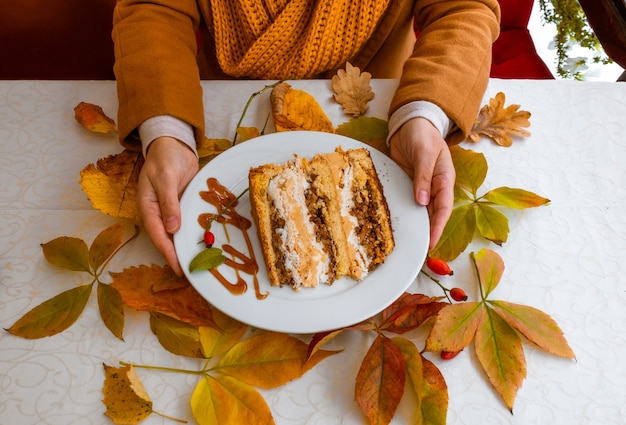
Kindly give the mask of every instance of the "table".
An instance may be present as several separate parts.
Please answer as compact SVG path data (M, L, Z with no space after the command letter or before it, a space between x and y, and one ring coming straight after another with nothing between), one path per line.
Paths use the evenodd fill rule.
M450 400L448 419L449 424L626 424L626 363L622 360L626 341L626 84L561 81L493 80L489 83L484 102L500 91L506 94L508 104L516 104L531 112L531 137L516 140L511 148L502 148L487 140L468 147L485 153L490 168L483 188L506 186L524 188L551 199L549 207L507 212L511 230L507 244L494 248L503 258L507 269L494 297L532 306L553 316L578 357L575 362L551 356L525 344L528 371L511 416L480 371L471 349L447 363L430 354L446 378ZM86 165L121 150L115 138L87 132L74 121L72 108L82 101L99 104L109 116L116 117L117 102L114 82L0 81L0 326L7 328L30 309L59 292L87 282L84 275L52 268L44 259L39 244L60 236L75 236L90 242L105 227L117 221L93 209L79 185L79 172ZM79 320L63 333L39 340L25 340L0 331L0 424L107 424L101 392L104 377L102 363L116 365L120 360L142 364L155 364L191 369L200 367L198 360L175 356L162 349L150 331L146 314L126 310L125 342L116 339L104 328L93 295ZM365 419L353 401L354 379L372 336L355 331L330 342L328 348L344 348L344 352L320 363L303 377L277 389L262 391L278 424L363 424ZM247 98L267 83L255 82L204 82L208 136L230 138ZM155 410L193 422L188 403L197 378L190 375L137 371L154 402ZM113 271L140 264L164 264L144 233L108 266ZM328 81L300 81L292 84L314 95L336 125L347 120L332 100ZM376 96L369 115L384 118L396 80L373 81ZM267 92L255 100L242 125L262 127L268 112ZM469 287L473 280L468 256L463 255L453 262L456 285ZM392 423L411 423L411 398L405 397ZM439 296L439 289L420 276L409 290ZM153 414L144 424L170 423Z

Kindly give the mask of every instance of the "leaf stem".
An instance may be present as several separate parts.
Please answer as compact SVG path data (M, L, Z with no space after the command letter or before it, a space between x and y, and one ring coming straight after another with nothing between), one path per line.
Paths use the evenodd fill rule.
M444 286L440 281L422 269L420 271L439 286L443 291L445 296L450 304L452 304L452 301L448 295L449 289Z
M205 369L199 370L191 370L175 368L161 366L145 365L141 365L120 361L119 363L123 366L131 366L135 368L164 371L166 372L181 373L196 375L203 375L208 371Z
M154 410L152 410L152 414L153 413L166 419L172 420L181 423L188 423L188 421L183 419L173 417L159 412Z
M276 87L276 86L281 83L285 80L280 80L270 85L267 85L259 91L253 93L249 98L245 106L238 122L235 129L239 128L243 120L252 101L255 97L263 93L268 89ZM238 135L236 129L234 135L232 144L235 145L237 141L237 137Z
M486 300L481 279L477 264L475 259L474 252L470 252L470 258L472 262L477 278L478 282L479 290L482 302L484 303Z

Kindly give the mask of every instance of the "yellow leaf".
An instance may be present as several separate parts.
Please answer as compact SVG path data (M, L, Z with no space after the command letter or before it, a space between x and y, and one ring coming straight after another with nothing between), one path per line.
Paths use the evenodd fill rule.
M198 156L201 158L204 158L217 155L223 152L232 146L231 140L223 139L210 139L205 137L197 147Z
M207 375L200 380L193 393L191 400L191 407L193 415L199 425L215 425L234 424L257 425L271 425L275 423L270 410L267 404L259 392L249 385L229 376L220 376L214 377Z
M499 187L488 192L481 197L486 201L510 208L521 209L536 207L548 204L550 200L523 189L512 188L508 187Z
M526 376L526 363L520 337L503 319L490 308L483 308L484 313L481 317L476 331L475 344L476 355L491 384L502 398L508 409L512 412L514 402L517 392Z
M150 312L150 326L152 331L157 337L160 343L165 349L174 354L195 358L203 358L200 341L198 327L178 320L164 314L154 312Z
M482 202L478 202L475 209L476 217L476 226L481 236L500 246L507 241L509 231L508 220L506 216L494 208Z
M85 128L89 131L106 134L116 132L115 122L105 114L100 106L84 102L80 102L74 109L75 115L75 119Z
M238 136L239 136L238 141L240 142L244 142L251 139L258 137L261 135L260 131L255 127L238 127L236 131Z
M270 95L274 123L277 131L305 130L326 132L331 133L335 132L334 126L315 99L309 94L301 90L292 89L288 83L283 82L274 87Z
M105 379L103 389L103 402L107 408L105 414L116 424L138 424L152 413L152 402L144 387L132 366L129 365L117 368L103 364L105 373Z
M202 352L204 357L211 358L219 356L227 351L238 342L248 329L248 326L222 313L219 310L213 309L212 314L217 327L199 326L199 335Z
M490 138L498 144L507 147L512 145L512 136L528 137L531 133L522 128L531 126L529 120L531 114L527 111L518 111L521 105L510 105L504 108L505 98L505 94L499 91L494 98L490 99L489 104L484 106L480 111L477 120L468 136L468 141L477 142L484 136Z
M275 388L301 376L320 361L337 352L319 350L307 360L307 344L292 336L286 334L270 332L263 332L239 343L233 347L226 353L215 367L214 370L233 377L254 386L261 388Z
M80 183L88 198L92 203L93 207L112 217L127 218L139 221L140 217L136 205L137 184L140 169L144 161L141 152L134 152L125 150L120 153L103 158L97 161L96 165L90 164L81 171Z
M484 296L487 297L498 285L504 272L505 266L503 261L499 254L492 250L485 248L483 248L476 253L471 253L470 256L475 265L475 268L478 275L479 284L481 287L481 292L484 292Z
M346 62L346 70L339 69L336 75L331 78L331 87L333 91L335 100L343 107L345 113L356 117L366 112L368 108L368 102L374 98L374 93L372 92L370 82L371 78L371 74L367 72L361 73L359 68L352 66L349 62Z

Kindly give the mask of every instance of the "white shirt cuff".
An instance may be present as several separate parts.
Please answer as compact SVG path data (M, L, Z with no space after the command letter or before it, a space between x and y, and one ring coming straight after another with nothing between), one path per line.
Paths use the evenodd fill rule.
M395 111L391 116L388 123L389 131L387 139L387 145L391 137L402 125L411 119L421 117L430 121L439 131L441 135L445 138L454 124L453 122L439 106L427 101L413 101L402 106Z
M159 137L166 136L175 138L185 144L198 156L193 127L185 122L179 119L169 115L159 115L145 120L139 127L139 135L141 140L143 156L145 156L150 143Z

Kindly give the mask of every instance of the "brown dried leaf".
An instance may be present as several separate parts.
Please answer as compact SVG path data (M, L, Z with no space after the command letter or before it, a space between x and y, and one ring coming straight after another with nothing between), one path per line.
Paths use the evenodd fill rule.
M100 133L107 134L116 132L115 122L105 114L100 106L84 102L80 102L74 109L75 115L75 119L85 128L90 131Z
M277 131L282 131L305 130L326 132L331 133L335 132L334 126L315 99L309 94L301 90L292 89L288 83L283 82L274 87L270 96L274 123Z
M512 136L528 137L531 133L521 127L530 127L529 119L532 113L525 111L518 111L521 105L510 105L504 108L505 98L505 94L499 91L494 98L490 99L489 104L484 106L480 111L477 121L468 135L467 140L473 142L478 142L483 136L491 139L501 146L508 147L512 145Z
M96 164L88 164L81 172L80 185L95 209L113 217L134 219L139 222L140 218L136 205L137 185L139 173L144 161L141 152L133 152L129 150L125 150L120 153L99 159Z
M359 68L353 66L348 62L346 62L346 70L340 69L335 76L332 77L331 84L335 99L343 108L345 113L356 117L366 112L368 108L368 102L375 97L370 84L371 74L367 72L361 73Z

